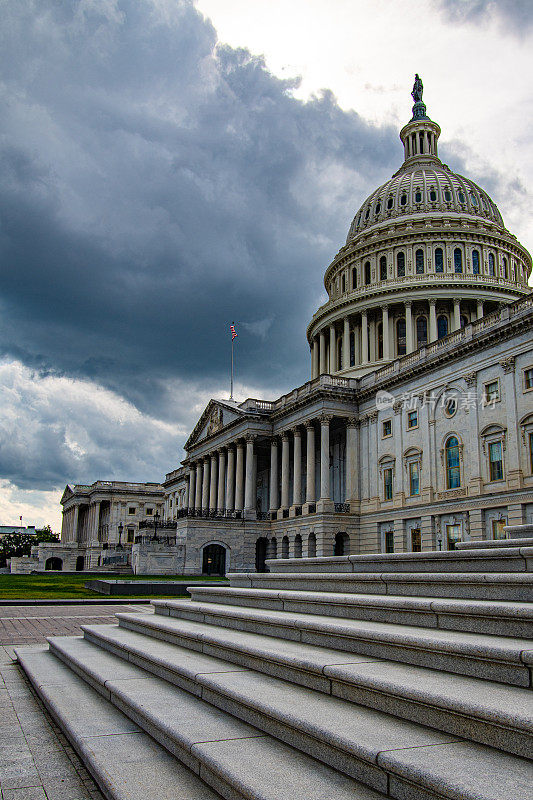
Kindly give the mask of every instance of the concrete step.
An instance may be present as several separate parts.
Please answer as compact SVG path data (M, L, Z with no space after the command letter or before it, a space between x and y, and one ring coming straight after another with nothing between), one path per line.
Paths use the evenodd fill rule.
M79 637L54 637L50 639L51 652L78 677L77 685L84 686L81 678L99 691L106 706L118 708L135 730L141 729L162 745L179 761L227 800L380 800L384 800L384 795L339 771L315 760L299 750L272 737L192 694L139 668ZM156 781L143 798L160 798ZM387 785L388 773L376 766L382 784ZM202 800L216 796L205 786ZM78 716L85 717L84 706L76 704ZM176 800L180 797L176 786Z
M360 573L371 572L507 572L533 572L533 547L503 547L433 552L431 551L416 553L411 552L401 553L353 555L307 558L275 559L267 560L266 565L272 573L297 572L301 573L350 572Z
M533 538L517 538L513 539L494 540L461 542L456 544L456 549L463 550L495 548L508 547L533 547Z
M46 644L30 650L24 648L16 651L20 663L46 708L58 724L99 786L103 794L110 800L145 800L156 796L158 800L220 800L221 795L212 790L192 771L180 763L128 718L114 707L52 654Z
M114 653L127 652L129 661L157 674L162 667L170 671L177 668L168 662L174 645L276 677L406 719L526 757L533 753L533 693L526 689L449 674L444 672L355 656L334 650L199 624L160 615L122 614L118 625L83 625L85 638Z
M267 635L384 659L423 666L469 676L525 687L531 686L530 670L533 666L533 641L524 639L419 627L361 620L351 620L283 611L267 610L192 601L159 600L153 602L155 613L213 625Z
M195 601L324 615L342 618L371 620L450 630L459 630L533 639L533 604L455 599L444 599L327 592L265 590L208 586L200 587L188 586L191 597Z
M522 759L354 704L214 659L209 664L205 655L171 647L167 657L174 676L177 667L189 682L194 682L200 699L127 663L129 669L138 670L139 678L133 672L128 679L116 680L115 675L125 661L82 639L50 639L54 652L74 669L98 681L113 703L154 737L165 737L167 747L194 758L204 751L206 742L217 747L222 740L226 748L251 741L255 757L260 759L262 731L275 743L283 742L293 751L307 754L337 775L345 775L389 797L425 800L432 798L452 798L456 800L533 800L533 767L526 759ZM288 764L271 760L271 772L277 772L280 763L293 796L299 782ZM331 785L324 797L337 799L340 795ZM247 761L244 775L255 769L255 762ZM197 743L197 735L202 735L202 744Z
M414 596L473 599L518 602L533 602L533 573L527 573L336 573L332 572L312 573L230 573L230 586L234 588L285 589L304 591L369 594L388 594L396 596Z

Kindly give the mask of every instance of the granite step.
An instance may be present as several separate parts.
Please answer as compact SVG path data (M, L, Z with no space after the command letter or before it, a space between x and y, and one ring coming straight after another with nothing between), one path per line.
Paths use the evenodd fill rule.
M297 572L303 573L328 572L354 573L381 572L498 572L533 572L533 547L502 547L446 551L407 552L403 553L348 555L307 558L270 559L265 562L272 573Z
M232 588L287 589L320 592L387 594L398 596L415 596L521 602L533 602L533 573L394 573L354 573L350 572L282 573L270 573L230 573L230 584Z
M533 639L533 604L455 599L443 599L381 595L262 589L233 588L210 586L188 586L191 598L195 601L322 615L344 618L388 622L449 630L457 630Z
M261 740L263 736L313 758L318 768L332 770L333 774L357 781L358 788L368 787L392 798L470 800L533 800L533 766L526 760L376 711L214 659L175 647L168 656L175 674L178 665L185 679L196 686L196 696L160 678L151 676L117 656L81 639L51 638L50 643L54 653L80 674L98 682L112 703L156 739L164 738L167 747L193 768L206 744L218 746L221 739L226 747L251 741L255 758L261 758ZM298 782L284 763L286 777L293 792ZM133 671L128 678L117 679L117 673L126 666ZM324 798L340 797L332 785ZM246 772L254 770L254 761L247 761ZM271 772L278 772L275 760L271 765Z
M344 619L315 614L311 615L284 611L268 610L190 601L158 600L152 602L156 613L227 628L231 628L356 653L367 656L423 666L455 673L526 687L532 686L530 670L533 666L533 640L465 632L426 628L371 621Z
M51 650L45 652L46 663L31 661L22 650L18 654L20 662L51 712L66 731L71 733L73 743L86 765L99 759L101 766L93 772L108 800L215 800L220 797L230 800L378 800L385 800L384 795L270 736L185 691L77 637L51 638ZM138 794L133 793L138 780Z
M126 654L129 661L173 682L186 680L174 657L177 650L191 651L228 662L387 713L526 757L533 753L533 693L528 690L413 666L355 656L349 657L343 652L237 631L219 629L169 617L125 613L121 615L120 625L83 625L85 638L103 648L122 656Z
M145 800L153 796L160 800L220 800L221 795L212 790L194 773L175 759L126 716L113 706L50 652L46 644L36 648L16 650L18 660L45 706L74 748L108 800ZM21 798L25 790L20 790Z

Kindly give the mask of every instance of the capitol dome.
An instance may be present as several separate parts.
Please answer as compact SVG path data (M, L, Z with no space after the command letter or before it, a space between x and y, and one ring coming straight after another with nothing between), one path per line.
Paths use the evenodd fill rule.
M528 252L505 227L499 210L489 195L472 180L451 171L438 157L439 126L426 115L426 107L422 100L422 83L418 76L412 93L415 100L412 119L401 129L400 138L404 147L404 161L399 170L367 198L353 219L346 242L326 271L324 281L329 300L315 313L307 331L312 359L312 378L324 373L359 376L451 334L529 293L528 278L531 272L531 258Z

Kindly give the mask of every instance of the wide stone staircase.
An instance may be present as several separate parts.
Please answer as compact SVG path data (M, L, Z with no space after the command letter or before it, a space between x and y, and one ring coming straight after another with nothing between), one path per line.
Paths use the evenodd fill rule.
M31 682L110 800L209 800L221 797L231 800L431 800L533 800L533 547L507 542L502 547L466 547L453 552L272 560L269 573L230 574L230 586L190 587L191 599L153 601L154 613L119 613L116 625L86 625L83 637L51 637L48 647L20 650L17 656Z

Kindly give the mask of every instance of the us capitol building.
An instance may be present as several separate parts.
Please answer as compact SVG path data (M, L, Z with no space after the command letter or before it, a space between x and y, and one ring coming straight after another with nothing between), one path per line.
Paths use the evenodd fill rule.
M185 444L186 459L158 485L97 482L89 487L67 487L63 498L64 520L61 545L56 550L67 568L76 559L86 568L126 558L136 571L204 573L264 569L265 558L450 549L459 541L502 538L504 525L533 522L533 303L528 282L532 265L529 253L506 228L496 204L475 182L452 172L438 157L439 126L427 116L418 75L413 90L413 117L400 131L405 160L396 173L366 199L351 222L346 242L326 270L324 280L329 300L317 310L306 329L310 352L310 381L274 401L251 399L241 402L211 400ZM120 528L122 553L116 551Z

